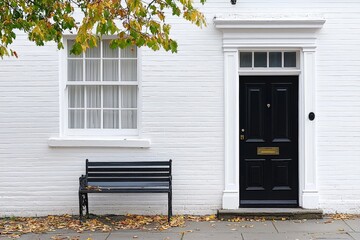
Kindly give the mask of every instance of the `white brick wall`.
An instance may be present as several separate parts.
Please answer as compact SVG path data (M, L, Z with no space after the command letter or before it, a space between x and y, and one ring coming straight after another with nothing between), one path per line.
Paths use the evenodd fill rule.
M356 0L307 0L303 1L281 0L238 0L237 6L232 6L229 1L208 1L203 8L208 20L208 27L202 30L178 20L172 19L174 36L179 41L179 54L143 50L142 77L143 104L142 113L142 135L152 140L150 149L48 148L47 138L57 136L59 131L59 55L54 45L50 44L44 47L36 47L26 40L26 36L20 34L14 46L20 55L19 59L6 59L0 61L0 215L40 215L70 213L78 214L78 178L83 171L85 158L92 160L109 160L148 159L165 160L170 158L174 159L174 213L207 214L220 208L224 180L223 63L221 33L214 29L212 19L216 14L239 13L323 13L327 21L319 36L318 43L317 129L318 171L321 207L328 212L339 211L343 212L360 213L360 16L360 2ZM166 195L147 195L146 200L140 195L122 194L91 196L90 205L92 213L166 213Z

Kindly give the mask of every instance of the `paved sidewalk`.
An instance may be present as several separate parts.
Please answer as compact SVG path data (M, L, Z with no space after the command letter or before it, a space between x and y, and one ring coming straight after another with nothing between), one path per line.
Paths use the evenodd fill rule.
M47 239L58 240L89 240L87 239L96 240L231 240L235 239L242 240L308 240L312 239L331 240L341 240L345 239L354 240L360 240L360 218L351 220L334 220L330 219L314 220L298 220L276 221L263 221L228 222L223 221L207 222L186 222L186 227L176 227L161 232L157 231L124 230L107 233L95 232L78 233L65 230L43 234L28 234L24 235L19 239L30 240L43 240ZM4 237L0 237L1 240L9 238Z

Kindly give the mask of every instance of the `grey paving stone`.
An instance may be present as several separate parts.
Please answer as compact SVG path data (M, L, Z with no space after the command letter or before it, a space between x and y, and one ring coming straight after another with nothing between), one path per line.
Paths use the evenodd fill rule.
M312 233L314 234L309 234L312 238L310 239L323 240L353 240L353 238L349 235L346 233L333 234L323 233Z
M243 233L243 239L246 240L309 240L313 239L308 234L304 233Z
M360 233L355 232L357 233L350 233L348 234L354 238L352 239L359 240L360 240Z
M202 233L205 232L263 232L268 233L277 232L273 225L271 221L259 222L254 221L236 222L232 222L220 221L218 222L187 222L185 227L173 228L166 231L173 232L178 232L189 231Z
M224 232L213 232L205 233L193 232L191 233L186 233L183 238L183 240L243 240L241 233L237 232L228 233Z
M40 238L38 234L26 234L22 235L20 238L16 238L16 239L27 240L39 240ZM6 240L13 239L15 238L10 238L5 236L1 236L3 237L0 237L0 240Z
M336 220L332 221L328 219L323 219L319 220L310 220L302 221L304 220L284 221L274 221L274 224L278 231L284 233L298 232L311 233L317 233L315 232L322 233L326 232L331 233L336 233L353 232L353 231L344 221L340 220Z
M343 220L356 232L360 232L360 219L353 219L351 220Z
M243 236L244 240L297 240L352 240L352 239L349 235L345 233L339 234L317 233L310 234L304 233L277 233L273 234L263 233L243 233Z
M112 232L106 240L179 240L182 238L182 234L178 233L172 233L144 232L133 232L125 231L127 232L115 231L117 232ZM98 239L93 239L96 240Z
M72 232L68 233L63 233L59 234L53 233L39 234L39 240L84 240L90 239L95 240L104 240L108 237L109 233L100 233L96 232L92 233L93 232L79 233L75 233Z

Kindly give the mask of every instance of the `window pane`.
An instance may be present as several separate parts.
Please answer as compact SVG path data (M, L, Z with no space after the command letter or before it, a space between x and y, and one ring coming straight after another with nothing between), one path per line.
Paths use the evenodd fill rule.
M254 67L267 67L267 52L255 52L254 55Z
M72 48L75 42L74 40L69 40L67 41L68 57L73 58L82 58L83 56L82 54L78 55L74 55L70 53L70 51Z
M68 125L70 129L76 129L80 128L80 129L84 128L84 110L69 110L68 119Z
M85 65L86 70L85 77L85 81L100 81L100 60L86 60L86 67Z
M68 95L68 104L69 108L83 108L84 106L84 87L82 86L69 86Z
M240 67L252 67L252 52L240 52Z
M68 62L68 81L83 81L83 60L77 60L69 59Z
M137 111L135 110L122 110L121 113L121 125L122 129L136 129L137 127Z
M137 48L135 47L129 47L125 49L121 49L121 58L136 58L137 56Z
M104 114L103 119L103 128L110 129L118 129L119 127L119 110L104 110L103 113Z
M284 52L284 67L296 67L296 52Z
M103 107L106 108L118 108L119 106L119 90L118 86L104 86L103 89Z
M118 67L119 60L103 60L103 81L118 81L119 79L119 65Z
M100 46L99 48L100 42L98 42L98 46L93 48L88 48L85 53L85 58L100 58Z
M100 128L101 124L101 110L87 110L87 128Z
M280 52L269 52L269 67L282 67L282 53Z
M137 86L124 86L122 87L121 88L121 107L124 108L136 108L137 106Z
M118 48L114 49L109 48L110 40L104 40L103 43L103 57L108 58L118 58L119 54L119 52Z
M87 86L86 89L86 107L89 108L100 108L101 106L101 87L99 86Z
M121 80L124 81L137 81L137 61L135 60L121 60Z

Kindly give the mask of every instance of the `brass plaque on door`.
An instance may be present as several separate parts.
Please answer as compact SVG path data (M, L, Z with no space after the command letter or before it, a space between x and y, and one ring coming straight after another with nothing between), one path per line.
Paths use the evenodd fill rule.
M257 155L279 155L279 147L257 147Z

